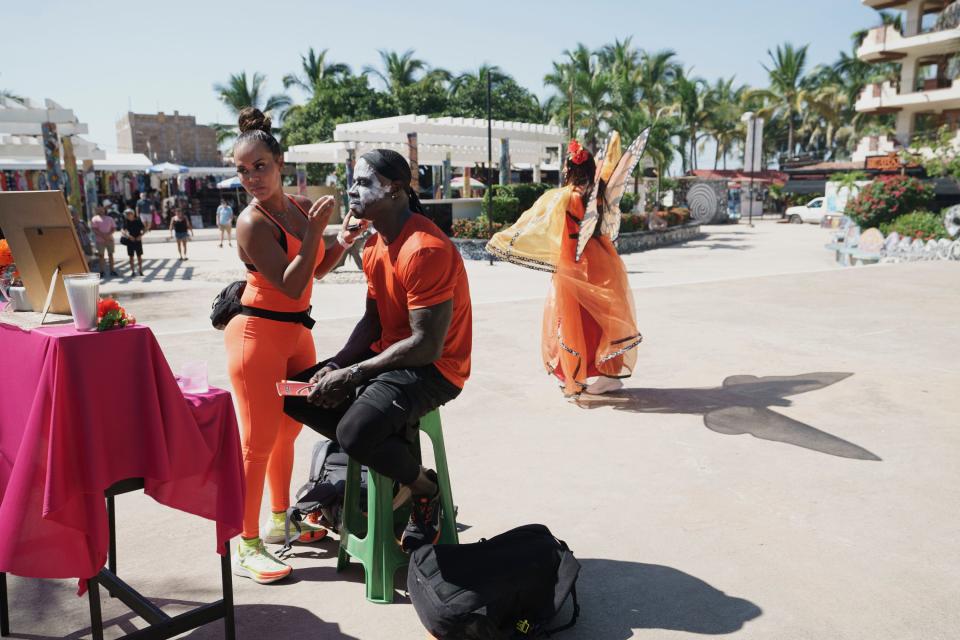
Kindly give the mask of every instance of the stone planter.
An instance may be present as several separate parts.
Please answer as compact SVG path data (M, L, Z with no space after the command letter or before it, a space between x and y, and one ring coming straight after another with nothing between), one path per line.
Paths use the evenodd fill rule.
M616 243L619 254L630 254L663 246L676 244L688 241L701 235L700 224L695 222L689 222L682 225L671 227L661 231L645 231L622 233L618 238Z
M700 223L688 223L659 231L646 231L626 233L621 234L616 242L619 254L628 254L688 241L701 235ZM486 239L473 239L451 238L464 260L489 260L492 256L485 250Z

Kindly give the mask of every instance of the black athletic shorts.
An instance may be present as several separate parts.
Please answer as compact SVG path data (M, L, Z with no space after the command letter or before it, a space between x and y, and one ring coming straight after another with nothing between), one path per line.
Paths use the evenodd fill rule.
M433 364L425 366L401 369L384 372L369 380L357 390L357 396L334 408L325 408L310 404L306 398L291 396L285 398L284 412L325 435L335 430L340 419L354 402L367 404L383 413L396 434L411 438L414 434L420 418L457 397L462 390L446 379ZM307 381L330 360L326 360L294 376L292 380ZM367 358L375 354L371 352Z

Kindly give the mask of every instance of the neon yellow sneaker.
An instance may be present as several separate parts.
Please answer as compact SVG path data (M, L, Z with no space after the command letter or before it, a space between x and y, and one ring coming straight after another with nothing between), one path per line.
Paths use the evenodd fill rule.
M292 568L277 559L267 551L261 539L257 538L246 540L241 538L237 544L237 548L232 559L232 568L235 575L247 577L260 584L268 584L285 578L292 572Z
M264 542L272 544L283 544L285 540L285 513L271 513L270 517L261 525L261 537ZM316 542L326 537L328 530L305 519L300 522L300 535L293 540L305 543ZM291 535L296 537L297 533L296 527L291 522Z

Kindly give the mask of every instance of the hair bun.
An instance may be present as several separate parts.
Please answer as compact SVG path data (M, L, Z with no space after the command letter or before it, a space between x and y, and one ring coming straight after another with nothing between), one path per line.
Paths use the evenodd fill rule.
M257 108L248 106L241 110L238 121L239 129L241 133L254 130L262 130L269 134L271 133L271 118L267 116Z

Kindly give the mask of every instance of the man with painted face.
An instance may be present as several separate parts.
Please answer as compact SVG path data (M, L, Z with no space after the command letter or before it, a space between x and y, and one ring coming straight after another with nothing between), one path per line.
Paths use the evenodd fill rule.
M316 385L307 398L287 397L284 409L287 414L329 438L337 440L350 457L401 484L395 506L412 497L414 507L400 543L406 551L438 541L440 500L436 472L422 467L411 451L420 417L458 396L470 373L472 338L472 315L468 281L463 262L451 240L421 212L419 199L411 187L411 169L402 155L390 150L378 149L363 155L358 161L348 196L351 215L370 223L377 232L368 241L363 252L363 267L368 285L366 312L339 353L294 377Z

